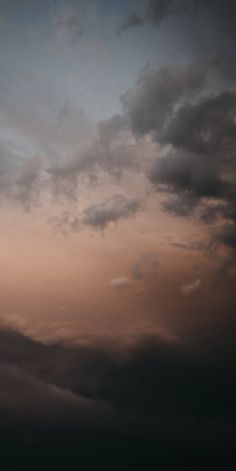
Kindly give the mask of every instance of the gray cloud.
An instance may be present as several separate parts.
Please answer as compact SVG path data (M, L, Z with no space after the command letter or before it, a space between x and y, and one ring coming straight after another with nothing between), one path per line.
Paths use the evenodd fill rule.
M191 213L196 206L201 205L200 215L203 222L212 223L220 218L235 221L236 214L235 210L236 200L235 176L236 170L234 155L236 150L236 127L235 123L236 109L236 95L228 91L202 99L195 103L181 106L169 121L160 140L165 144L171 145L171 149L166 157L156 160L150 174L150 179L152 183L176 196L165 203L163 208L178 215ZM224 230L218 239L233 249L234 223L232 223L227 230ZM212 200L207 203L203 198ZM215 204L211 203L215 200Z
M101 229L104 229L108 224L117 222L121 219L133 216L141 206L141 201L136 199L128 198L121 195L116 195L112 198L110 198L100 203L91 206L84 210L82 219L82 223L86 225Z
M207 91L206 82L209 69L217 64L217 60L212 57L209 61L198 63L183 69L163 69L157 72L145 70L136 83L121 99L125 114L129 119L134 132L143 135L149 135L164 148L164 156L156 159L149 173L149 178L158 190L165 191L174 197L163 203L163 208L167 211L177 215L187 215L200 208L200 216L203 222L214 222L220 218L235 222L236 216L236 196L235 179L236 169L234 156L236 149L236 94L228 89L206 95ZM233 247L232 237L226 234L218 240L225 241L225 245ZM231 235L234 230L234 223L230 227Z
M167 19L171 16L179 16L185 14L194 14L205 7L210 5L214 2L211 0L149 0L147 6L146 12L144 17L139 16L138 14L134 12L129 15L123 22L117 30L118 34L122 33L128 29L142 24L146 21L151 22L154 26L158 26L161 22Z
M88 25L86 19L82 13L70 8L68 4L67 7L62 9L58 13L56 19L56 24L58 31L63 34L67 35L73 46L77 46L78 42L85 34L87 30Z
M143 20L137 13L133 12L126 18L123 21L117 29L117 34L120 35L125 32L131 28L139 26L143 24Z
M73 196L77 185L77 179L80 174L84 173L88 174L100 170L104 171L115 177L119 176L127 169L134 167L139 164L135 162L136 157L137 146L126 119L120 115L115 115L98 123L96 137L88 141L82 148L74 153L73 157L65 161L59 162L53 162L49 168L49 172L60 193L64 186L68 186Z
M191 65L184 68L176 67L168 67L158 70L153 70L149 68L145 68L142 72L134 87L121 96L121 100L125 113L130 120L132 128L135 132L142 135L151 132L158 137L163 128L167 119L169 119L173 110L173 106L180 100L192 94L200 91L206 82L208 70L210 64L202 62Z
M132 265L131 269L131 273L134 279L137 280L142 280L146 277L150 277L155 278L159 275L159 263L155 256L156 255L150 254L152 253L148 253L140 256L136 262Z
M166 200L167 201L162 202L162 206L163 210L175 216L189 216L190 214L194 214L194 211L198 203L198 199L189 194L187 198L185 195L181 195L171 197ZM154 183L156 184L155 172L156 170L155 168L154 175L151 174L151 181L154 177Z
M37 196L40 192L42 188L42 184L43 180L42 175L44 168L44 163L43 158L39 155L34 155L27 157L18 153L3 143L1 143L0 156L0 184L1 182L0 194L1 198L11 202L20 203L27 209L36 201Z
M210 29L217 29L220 34L235 40L236 8L234 0L228 0L224 2L220 0L149 0L146 13L146 20L152 23L155 27L160 25L163 21L167 20L171 17L182 17L185 21L185 28L188 32L187 22L189 22L190 17L195 20L205 16L207 20ZM203 32L204 38L206 34Z
M162 142L172 144L174 147L184 149L189 152L194 152L198 154L208 154L213 152L217 154L223 151L230 151L236 140L236 125L234 119L236 107L236 94L229 91L223 91L222 93L205 98L194 104L187 104L180 107L168 124L162 137Z
M213 3L212 0L149 0L147 10L147 17L154 25L158 25L161 22L167 18L172 15L180 15L184 13L196 13L197 10L202 8Z
M218 173L214 163L206 161L206 159L187 154L177 154L171 155L161 160L156 162L150 173L150 179L153 184L162 184L167 186L169 190L175 193L178 192L182 193L186 192L186 197L194 198L209 197L220 197L224 195L227 189L227 185ZM190 210L192 205L190 200L189 204Z

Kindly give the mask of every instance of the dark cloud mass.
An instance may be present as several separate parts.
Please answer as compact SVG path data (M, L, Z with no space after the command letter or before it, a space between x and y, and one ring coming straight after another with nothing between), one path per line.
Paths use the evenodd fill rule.
M235 221L235 175L236 171L235 160L236 143L235 108L236 102L234 93L227 91L202 99L194 104L188 104L181 106L169 121L161 138L162 142L172 146L169 155L156 161L150 174L150 180L157 185L165 185L168 190L176 195L180 195L180 202L184 209L188 204L192 210L191 200L196 204L201 204L203 198L209 198L218 201L217 205L208 207L208 214L205 206L203 212L206 221L210 222L210 214L214 216L212 222L218 218ZM234 247L230 242L231 238L222 237L227 246ZM180 212L177 207L176 213Z
M125 113L127 114L131 122L132 128L136 133L143 134L150 132L157 133L161 132L165 123L169 116L175 103L185 96L198 91L202 88L206 80L207 74L207 67L205 63L189 65L185 68L175 67L169 67L159 70L152 70L147 67L142 72L134 87L127 91L121 98Z
M171 449L175 460L178 455L178 446L182 447L184 443L194 450L194 442L200 433L202 437L198 442L204 457L204 448L210 449L216 445L229 447L232 442L236 416L235 400L236 384L232 373L235 354L233 346L228 345L225 351L209 350L205 347L201 354L196 346L183 346L163 340L155 336L134 338L131 343L111 343L109 339L101 341L96 340L80 346L44 345L13 331L1 330L0 335L1 342L0 349L1 353L0 410L1 417L0 434L6 444L10 433L11 440L17 439L20 446L27 439L30 448L35 446L40 436L40 443L50 447L54 453L55 446L75 452L76 448L87 443L96 444L101 453L109 454L109 446L119 446L125 451L125 441L129 439L129 452L132 456L133 446L139 444L145 450L148 444L151 457L164 458L166 448ZM55 460L61 455L59 448ZM141 450L136 449L137 454L142 456Z
M159 143L164 151L164 157L158 157L154 163L149 173L149 180L159 189L174 195L162 205L164 209L177 215L187 215L195 208L201 207L202 221L208 222L214 222L218 219L231 221L230 232L234 230L236 195L235 181L236 167L235 162L236 140L236 95L232 89L224 89L219 92L209 92L207 85L208 74L212 67L218 68L217 59L213 57L209 60L182 68L167 68L156 71L145 69L133 88L121 97L125 114L130 121L133 131L140 135L151 135L153 140ZM233 248L232 237L218 237L226 245ZM216 202L215 206L210 206L212 201Z

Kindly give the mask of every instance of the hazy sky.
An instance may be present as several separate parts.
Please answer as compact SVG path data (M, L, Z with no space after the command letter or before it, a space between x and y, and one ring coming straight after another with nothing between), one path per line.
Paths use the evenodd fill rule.
M131 358L141 355L135 339L152 335L165 345L165 354L158 342L166 369L174 350L166 356L166 344L172 349L194 345L197 351L213 349L219 345L233 350L235 329L236 233L236 78L235 50L236 34L236 8L234 0L83 0L0 0L0 210L1 222L0 245L0 327L28 336L43 351L48 343L61 342L65 346L92 345L92 356L97 356L97 341L113 342L136 343ZM71 386L55 373L48 383L67 389L74 394L91 397L85 386ZM181 377L190 367L177 361ZM107 401L106 393L96 392L95 397ZM67 358L68 352L61 350L62 358ZM111 369L117 366L106 358ZM228 417L224 409L220 421ZM195 409L190 415L199 416Z
M1 277L1 311L4 317L19 317L33 329L56 334L58 322L60 332L78 329L121 331L132 329L141 324L166 331L170 335L181 335L181 329L189 323L190 310L197 308L199 317L208 305L208 323L213 322L215 303L221 302L234 274L235 220L234 152L235 146L234 44L235 33L230 24L230 11L234 11L233 2L223 9L218 2L181 2L118 2L96 1L65 1L53 0L40 2L32 1L1 2L0 132L1 146Z

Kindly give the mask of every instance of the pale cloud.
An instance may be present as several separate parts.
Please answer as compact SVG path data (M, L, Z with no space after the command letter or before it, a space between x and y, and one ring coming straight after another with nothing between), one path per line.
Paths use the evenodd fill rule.
M199 278L194 281L186 284L181 287L181 290L184 295L189 295L200 289L200 288L202 284L200 279Z
M122 288L128 286L132 283L132 280L129 278L125 276L120 276L122 277L115 278L110 281L110 286L113 288Z

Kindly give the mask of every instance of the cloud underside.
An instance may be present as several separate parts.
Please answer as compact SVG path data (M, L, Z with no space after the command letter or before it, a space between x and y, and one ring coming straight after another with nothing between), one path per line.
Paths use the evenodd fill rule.
M13 331L1 330L0 401L0 412L1 416L0 433L4 443L11 439L20 445L29 439L31 444L63 444L64 448L95 443L105 447L109 442L114 445L118 440L129 440L133 443L154 443L172 447L177 439L191 447L198 436L198 446L204 446L204 441L207 436L209 448L217 442L225 444L235 426L236 412L234 400L229 400L235 396L236 386L232 372L234 351L226 350L220 361L216 350L199 354L194 349L165 341L155 335L141 338L126 344L95 340L77 347L66 347L62 345L44 345Z

